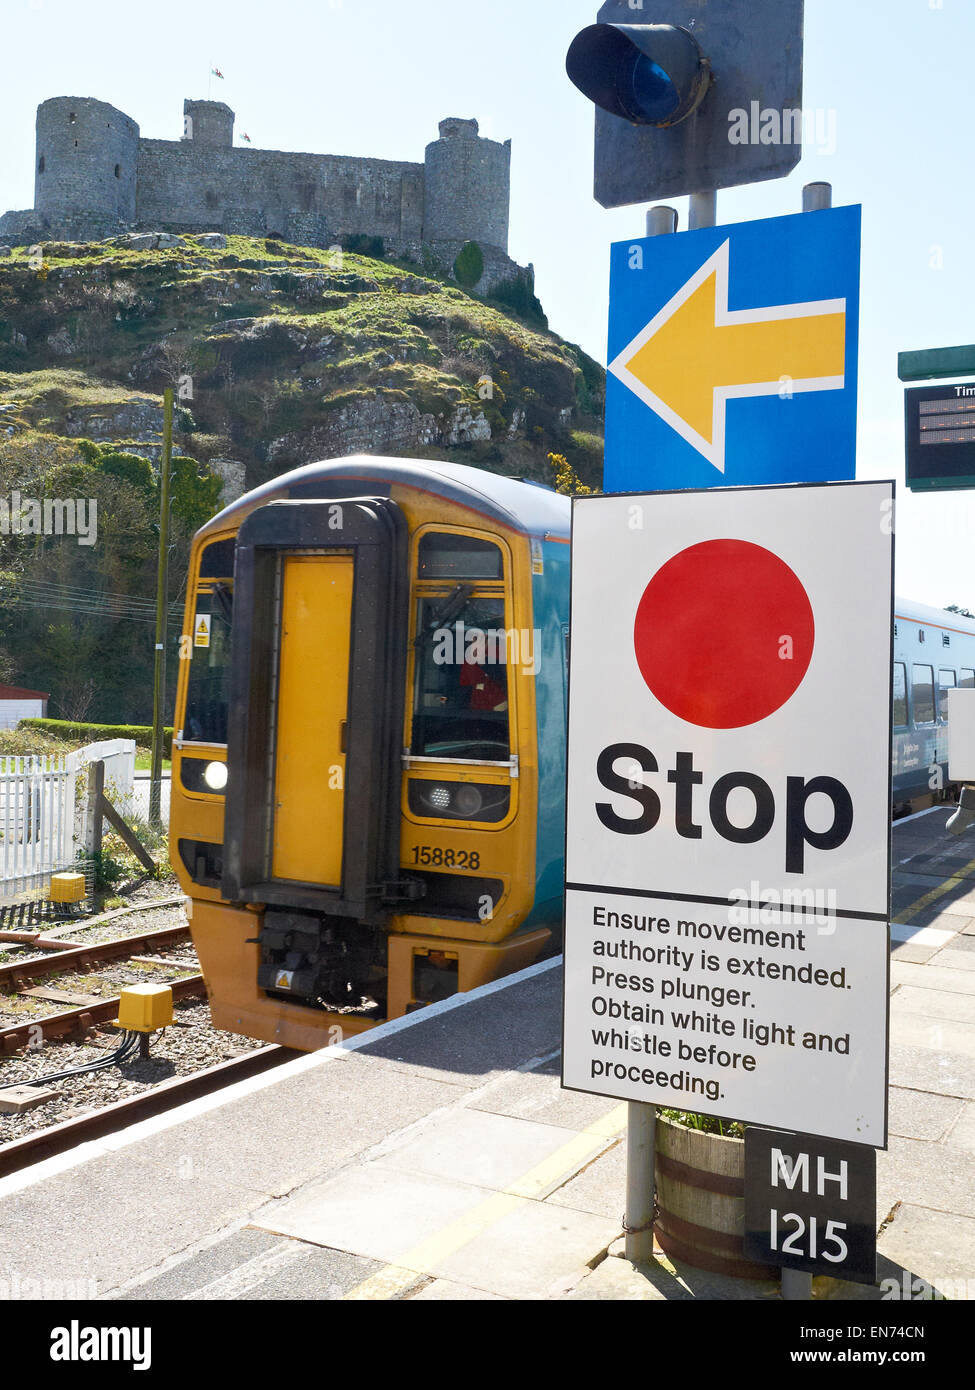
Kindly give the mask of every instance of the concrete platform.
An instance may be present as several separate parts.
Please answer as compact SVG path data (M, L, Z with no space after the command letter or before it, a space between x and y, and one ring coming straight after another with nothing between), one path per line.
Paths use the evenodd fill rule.
M779 1301L777 1279L747 1283L703 1273L659 1256L650 1266L633 1266L622 1257L625 1107L614 1100L562 1091L559 1082L561 962L550 961L234 1087L0 1182L0 1289L23 1281L68 1280L102 1300L332 1300ZM879 1286L870 1289L818 1279L814 1296L825 1301L919 1297L938 1290L956 1299L975 1297L975 842L944 844L946 811L936 810L894 829L896 927L891 972L890 1146L878 1159Z

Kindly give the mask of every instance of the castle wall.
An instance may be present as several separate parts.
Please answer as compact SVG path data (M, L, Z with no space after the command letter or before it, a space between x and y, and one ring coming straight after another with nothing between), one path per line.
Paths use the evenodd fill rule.
M229 148L233 146L234 113L225 103L185 99L184 104L184 140L193 140L196 145Z
M144 138L139 145L136 221L156 227L197 224L200 228L259 235L275 232L287 237L302 224L317 232L316 242L325 231L335 239L355 233L398 239L422 235L423 165L302 153L198 146L195 141L175 142Z
M479 137L477 120L448 119L440 123L441 138L427 146L425 157L425 198L424 237L428 240L474 240L507 251L510 192L510 142L499 144Z
M56 97L41 104L37 110L35 169L35 209L42 223L61 219L65 215L82 214L131 221L135 214L139 129L137 123L110 105L90 98Z
M440 123L440 139L428 146L422 163L233 147L234 112L222 102L184 101L184 137L180 141L140 139L137 123L110 105L90 98L58 97L40 104L37 114L37 154L34 210L7 213L0 220L0 239L5 242L104 239L133 228L176 233L211 230L257 236L276 234L295 244L326 246L356 235L382 238L386 252L423 263L428 257L448 272L464 242L479 241L485 256L485 274L478 288L481 293L518 270L507 256L511 146L479 138L477 121L451 118Z

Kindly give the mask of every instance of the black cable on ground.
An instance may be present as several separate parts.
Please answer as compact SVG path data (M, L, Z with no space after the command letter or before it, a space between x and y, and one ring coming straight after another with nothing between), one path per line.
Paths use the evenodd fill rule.
M139 1045L141 1034L127 1030L118 1048L112 1053L97 1059L93 1062L36 1078L19 1084L35 1086L68 1078L73 1076L108 1068L128 1060Z

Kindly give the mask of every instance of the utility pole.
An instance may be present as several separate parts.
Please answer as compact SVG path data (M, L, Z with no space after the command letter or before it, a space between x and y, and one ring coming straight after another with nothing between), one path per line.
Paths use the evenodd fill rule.
M167 622L168 614L168 552L173 414L173 389L165 388L163 395L164 422L162 454L160 468L160 515L155 642L152 743L149 818L152 824L160 823L161 786L164 727Z

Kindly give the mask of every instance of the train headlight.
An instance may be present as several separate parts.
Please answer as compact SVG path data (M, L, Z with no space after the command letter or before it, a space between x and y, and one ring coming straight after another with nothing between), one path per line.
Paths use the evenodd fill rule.
M215 791L222 791L226 786L228 778L227 765L223 762L213 761L208 763L203 773L203 778L207 786Z
M504 784L463 782L451 783L411 777L408 782L408 802L410 811L417 817L461 821L496 823L506 819L510 804L510 788Z
M476 786L469 784L462 784L456 788L453 799L453 805L458 815L465 819L471 819L477 816L483 806L483 797Z

